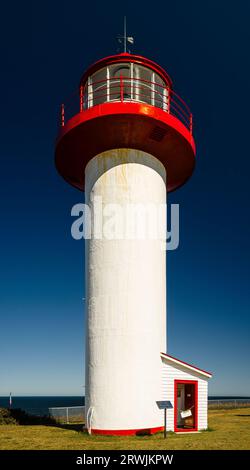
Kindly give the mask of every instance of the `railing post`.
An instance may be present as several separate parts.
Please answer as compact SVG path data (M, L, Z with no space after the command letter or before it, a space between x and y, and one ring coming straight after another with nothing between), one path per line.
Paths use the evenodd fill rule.
M168 100L169 95L168 88L163 88L162 95L162 104L163 104L162 108L164 111L169 113L169 98Z
M123 78L121 74L120 76L120 85L121 91L120 89L121 98L121 102L125 101L124 100L124 93L123 82Z
M168 102L167 107L167 111L170 115L170 87L167 87L167 100Z
M80 89L80 112L84 111L83 110L83 87L81 84Z
M190 114L190 130L191 136L193 133L193 116L194 115Z
M65 108L63 103L61 106L61 126L63 127L65 123Z
M107 74L106 78L107 82L107 102L111 101L110 100L110 71L108 66L107 69Z

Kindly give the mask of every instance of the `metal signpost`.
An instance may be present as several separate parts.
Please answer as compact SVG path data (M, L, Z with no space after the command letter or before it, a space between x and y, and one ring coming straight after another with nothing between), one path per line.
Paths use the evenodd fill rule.
M166 428L167 424L167 409L172 409L173 407L171 402L169 401L158 401L156 402L159 408L160 409L164 409L164 438L168 437L167 436L167 432Z

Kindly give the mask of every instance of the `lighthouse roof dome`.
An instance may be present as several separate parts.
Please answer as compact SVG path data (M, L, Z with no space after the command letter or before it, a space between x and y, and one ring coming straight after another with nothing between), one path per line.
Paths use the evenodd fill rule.
M132 54L124 52L125 53L121 53L114 55L108 56L99 60L88 67L88 68L82 76L80 81L80 85L84 85L87 81L88 77L92 75L99 70L109 65L112 65L124 63L131 63L143 66L158 74L166 84L168 87L172 88L172 81L170 77L164 69L159 65L155 62L143 56L139 55Z

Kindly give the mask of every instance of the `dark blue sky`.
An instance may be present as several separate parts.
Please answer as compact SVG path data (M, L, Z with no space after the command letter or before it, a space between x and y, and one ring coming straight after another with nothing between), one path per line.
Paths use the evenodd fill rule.
M77 88L81 74L90 63L117 51L116 36L122 32L123 14L127 15L128 33L135 36L134 52L151 58L165 68L173 79L175 91L186 100L194 114L194 130L197 146L197 165L194 175L187 184L169 197L169 202L180 204L180 248L168 254L168 353L213 372L215 377L210 381L210 394L250 394L249 361L249 263L249 177L250 169L249 146L249 96L250 74L249 52L250 34L249 24L250 4L246 1L185 1L148 3L144 1L109 2L51 1L35 2L12 2L11 6L2 5L1 44L1 223L0 240L1 244L0 301L1 323L0 352L0 394L83 394L84 375L83 358L84 254L83 243L72 239L70 233L72 205L82 201L83 195L65 183L56 172L54 165L54 142L57 131L59 104Z

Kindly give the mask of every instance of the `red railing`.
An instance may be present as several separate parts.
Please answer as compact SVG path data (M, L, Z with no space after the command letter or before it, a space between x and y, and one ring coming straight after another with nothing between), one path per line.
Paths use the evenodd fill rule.
M61 126L64 126L65 122L73 115L79 112L83 112L90 107L100 104L110 102L142 102L160 108L164 111L174 116L182 122L192 135L193 129L193 119L192 114L183 99L176 94L173 90L166 86L165 87L158 83L141 79L125 77L121 77L107 79L86 84L85 87L80 86L78 95L78 99L62 105L61 110ZM67 119L65 119L65 111L67 114Z

